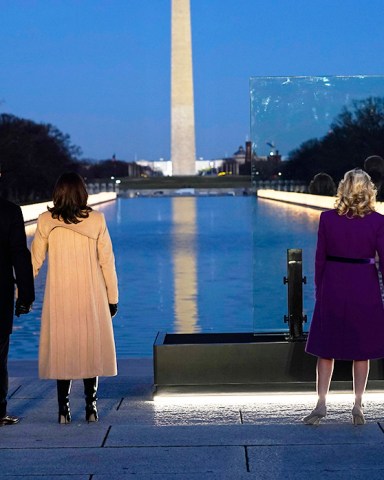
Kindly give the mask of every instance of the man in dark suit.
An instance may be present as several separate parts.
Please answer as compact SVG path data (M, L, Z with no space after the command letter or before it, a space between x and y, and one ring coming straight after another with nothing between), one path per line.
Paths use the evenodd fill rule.
M10 334L12 333L14 300L15 296L15 283L17 288L17 297L15 311L16 316L27 313L31 310L32 303L34 299L34 288L33 275L30 252L27 247L23 215L20 207L0 198L0 426L18 423L18 418L7 414L8 374L8 355Z

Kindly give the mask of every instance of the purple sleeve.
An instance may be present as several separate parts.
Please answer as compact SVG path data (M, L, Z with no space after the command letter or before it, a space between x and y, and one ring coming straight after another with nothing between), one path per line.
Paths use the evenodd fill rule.
M315 280L316 300L321 289L323 273L324 268L326 259L326 242L325 235L324 218L322 213L320 219L318 231L318 235L316 252L315 263Z
M379 258L379 268L382 275L384 281L384 223L378 230L378 232L376 242L376 248Z

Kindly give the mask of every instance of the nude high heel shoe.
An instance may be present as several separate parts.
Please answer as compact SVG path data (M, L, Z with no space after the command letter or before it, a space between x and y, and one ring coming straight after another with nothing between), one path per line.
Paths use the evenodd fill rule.
M352 423L355 425L363 425L367 422L365 420L363 411L361 406L357 405L354 405L352 411Z
M316 407L309 415L303 418L303 420L304 424L309 425L317 425L321 422L319 421L326 416L326 407L325 405L320 407Z

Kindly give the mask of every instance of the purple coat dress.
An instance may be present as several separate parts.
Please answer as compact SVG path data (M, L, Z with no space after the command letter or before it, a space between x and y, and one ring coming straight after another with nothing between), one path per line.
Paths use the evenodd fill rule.
M380 272L384 273L384 215L373 212L362 218L358 217L348 218L344 215L340 217L335 209L321 213L320 218L315 267L316 301L305 352L324 358L332 358L342 360L362 360L384 358L384 311L377 270L374 260L377 251L380 260L379 264Z

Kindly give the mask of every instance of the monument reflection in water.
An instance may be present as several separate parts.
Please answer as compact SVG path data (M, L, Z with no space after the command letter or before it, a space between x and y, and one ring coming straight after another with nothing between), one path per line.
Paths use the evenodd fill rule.
M198 320L197 301L198 292L197 287L196 232L196 199L192 197L185 198L172 198L173 237L174 294L174 305L175 327L174 329L176 333L193 333L201 331L197 324Z
M106 217L114 246L120 291L119 313L114 322L117 351L119 357L152 355L152 345L158 331L182 333L189 332L221 332L288 331L282 319L287 312L287 287L282 283L286 271L286 248L303 248L304 272L309 282L304 288L304 309L310 320L313 307L313 268L317 226L319 211L248 197L216 197L190 197L121 199L99 207ZM15 332L12 336L11 358L36 358L37 354L44 281L44 272L36 279L36 300L32 314L15 319ZM30 231L29 242L33 239Z

